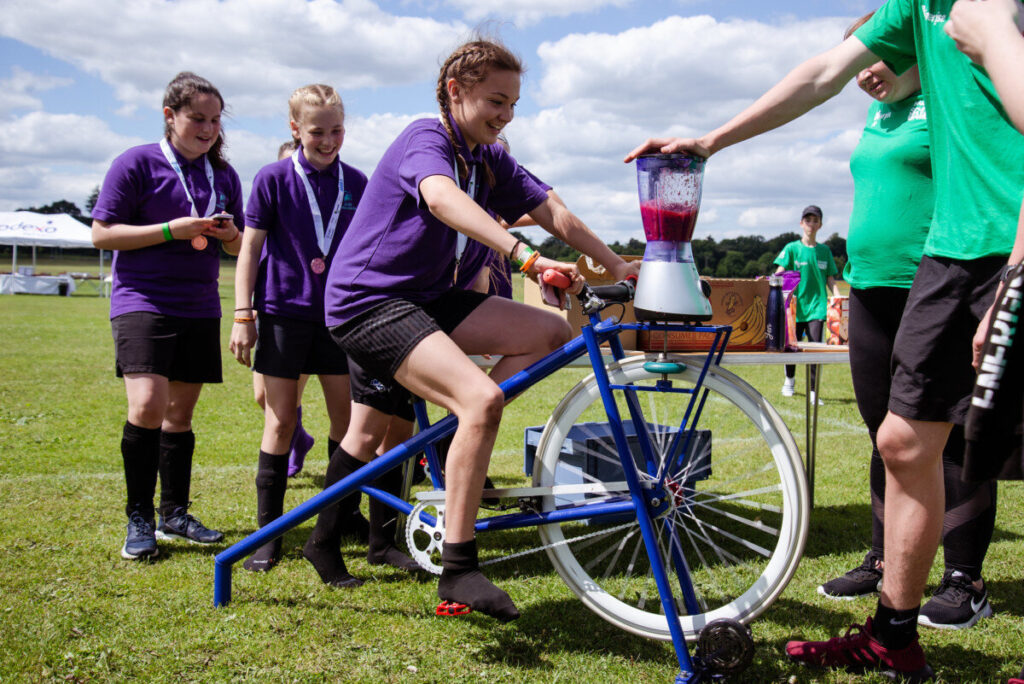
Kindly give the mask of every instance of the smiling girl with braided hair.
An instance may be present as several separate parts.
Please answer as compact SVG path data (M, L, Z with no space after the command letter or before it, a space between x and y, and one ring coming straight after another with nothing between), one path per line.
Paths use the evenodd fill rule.
M512 119L520 91L521 62L503 46L491 40L473 40L456 49L442 65L437 87L441 118L414 121L398 137L381 158L338 250L346 256L332 263L326 294L326 319L335 340L350 357L374 376L392 378L414 393L453 412L459 420L446 463L446 531L438 593L442 600L461 603L506 622L520 615L509 596L485 578L478 568L474 524L487 468L505 402L499 383L569 340L572 330L560 316L520 303L454 287L464 235L509 256L521 271L533 276L553 268L572 278L575 290L582 282L575 266L542 257L504 230L484 209L488 207L511 224L527 213L548 231L603 263L617 277L625 277L631 269L566 209L554 203L497 142L497 136ZM339 586L352 585L339 550L331 543L352 505L352 495L321 514L305 552L325 582ZM324 486L329 487L364 464L340 446L330 460ZM494 354L502 357L488 376L469 359L467 354Z

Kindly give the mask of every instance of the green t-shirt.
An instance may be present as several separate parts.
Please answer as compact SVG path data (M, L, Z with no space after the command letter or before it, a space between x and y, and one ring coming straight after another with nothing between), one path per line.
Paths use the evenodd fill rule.
M800 274L800 282L794 294L796 301L796 322L826 319L828 299L827 277L837 275L838 271L830 250L827 246L819 243L812 247L806 246L800 239L787 244L773 263L787 270L797 270Z
M899 75L917 62L928 113L935 194L935 208L924 254L966 260L993 255L1009 255L1014 241L1018 212L1024 192L1024 139L1008 120L987 74L956 49L953 40L942 31L954 0L889 0L855 35L873 53L881 58Z
M848 260L843 278L854 288L889 287L910 288L922 255L932 219L934 200L926 109L923 97L919 94L890 105L874 101L869 109L863 134L850 159L855 191L847 241Z

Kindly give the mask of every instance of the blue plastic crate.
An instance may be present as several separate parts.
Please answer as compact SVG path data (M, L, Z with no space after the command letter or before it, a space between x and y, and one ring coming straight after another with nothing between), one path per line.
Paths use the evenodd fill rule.
M608 459L616 459L616 449L608 422L589 422L574 425L561 447L562 463L566 476L556 473L556 481L559 485L580 482L584 474L605 481L620 479L622 475L621 465ZM687 485L709 478L711 474L711 430L696 430L688 449L688 460L693 463ZM525 428L524 439L524 473L531 476L543 425ZM638 438L631 421L624 421L623 426L635 462L642 467L642 455ZM679 431L678 427L668 428L658 426L660 432L666 431L673 437Z

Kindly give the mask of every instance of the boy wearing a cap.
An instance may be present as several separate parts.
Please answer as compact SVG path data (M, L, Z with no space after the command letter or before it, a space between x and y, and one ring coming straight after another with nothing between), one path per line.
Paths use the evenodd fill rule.
M806 334L809 341L822 342L824 325L827 315L828 295L829 291L838 296L839 291L834 278L838 273L831 251L827 246L816 242L816 236L822 225L822 211L817 205L810 205L803 209L800 225L803 235L801 239L788 243L773 263L778 266L776 273L787 271L799 271L800 281L794 293L796 304L796 336L798 340ZM795 388L795 365L786 365L784 384L782 388L783 396L793 396ZM815 368L810 368L811 387L815 387ZM812 388L810 401L818 401Z

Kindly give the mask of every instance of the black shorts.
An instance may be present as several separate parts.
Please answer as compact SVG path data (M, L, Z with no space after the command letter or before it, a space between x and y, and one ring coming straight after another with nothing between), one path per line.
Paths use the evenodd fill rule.
M852 382L857 404L868 430L875 434L887 414L892 376L892 355L894 342L909 292L908 288L883 286L868 288L851 288L849 295L849 353Z
M222 383L222 373L220 339L220 320L216 318L190 318L164 315L150 312L131 312L115 317L111 322L115 348L116 376L121 377L127 374L148 373L166 377L171 381L193 383Z
M461 322L490 296L482 293L453 288L431 302L416 304L403 299L390 299L344 323L331 329L331 335L346 354L372 376L381 379L392 378L400 365L415 346L433 332L440 331L450 335Z
M392 379L374 377L367 372L358 364L350 359L349 364L351 395L353 402L370 407L390 416L395 416L410 422L414 421L415 416L412 404L413 396L407 389Z
M256 315L258 336L254 351L253 370L268 376L298 380L300 374L317 375L348 375L347 358L333 341L325 324L263 313Z
M916 420L964 424L976 378L972 364L972 340L981 318L993 302L1005 256L995 256L972 260L960 260L924 256L921 262L911 288L894 345L893 358L893 376L888 409L896 415Z

